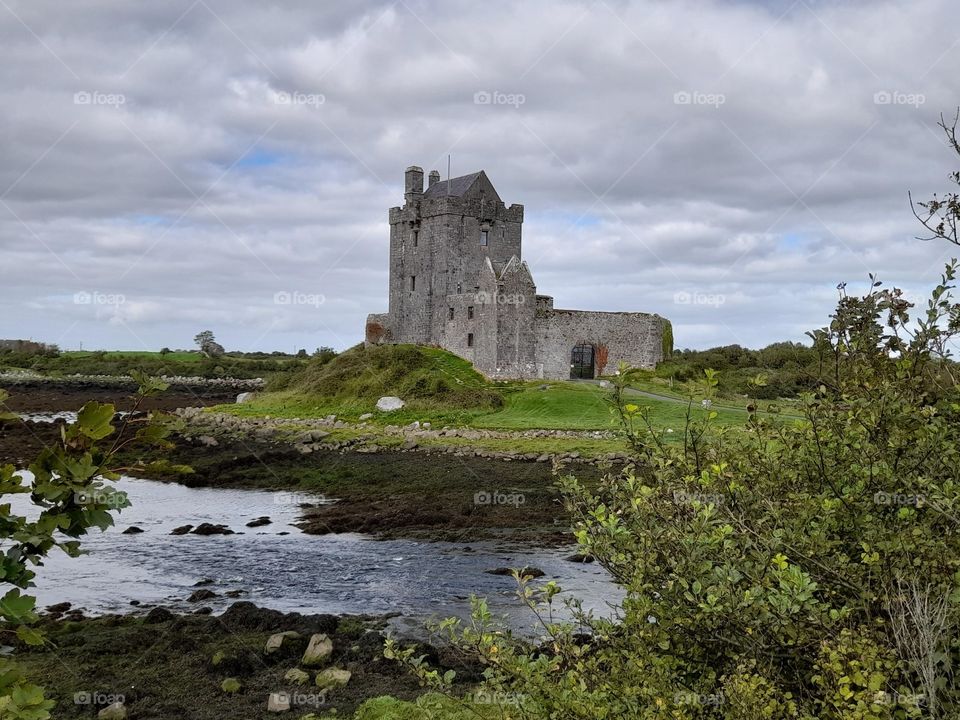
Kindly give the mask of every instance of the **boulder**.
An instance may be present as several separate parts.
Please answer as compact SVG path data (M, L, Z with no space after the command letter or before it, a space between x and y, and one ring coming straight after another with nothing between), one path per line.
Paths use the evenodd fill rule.
M63 613L71 610L72 606L71 602L62 602L60 603L54 604L46 607L45 610L49 613Z
M284 692L278 692L269 694L267 706L267 712L276 713L286 712L291 709L290 696Z
M163 607L155 607L150 610L145 617L145 624L156 624L172 620L175 616L171 611Z
M278 652L283 646L285 639L296 639L300 637L299 633L295 631L286 631L284 632L272 634L268 639L265 646L265 651L268 655Z
M97 716L100 720L124 720L128 717L126 708L123 702L116 702L101 710L100 710Z
M174 529L169 533L172 535L184 535L188 533L193 529L193 525L184 525Z
M519 575L535 578L541 577L545 575L543 571L537 568L528 566L519 569ZM496 568L484 571L485 573L493 575L506 576L512 575L514 570L513 568L505 567Z
M308 667L322 665L329 658L333 651L333 644L327 634L318 633L311 636L308 646L302 658L301 664Z
M267 516L262 516L258 518L247 523L245 527L254 528L259 527L271 524L271 519Z
M404 401L397 397L391 396L380 397L376 404L377 411L386 412L390 412L402 409L405 405Z
M204 536L217 535L230 535L235 533L226 526L221 524L202 523L192 530L192 534Z
M352 674L349 670L333 667L324 670L318 673L315 681L317 686L323 689L327 689L344 686L350 681Z
M284 680L298 685L303 685L310 681L310 674L298 668L293 668L284 675Z
M199 602L217 597L217 593L205 588L202 588L192 593L187 599L187 601L192 603Z
M576 553L565 558L568 562L583 563L592 563L595 559L592 555L580 553Z
M144 532L144 530L136 526L130 526L121 533L127 535L132 534L139 534Z
M244 392L237 395L236 400L236 404L243 404L252 401L255 397L255 393L251 392Z
M359 421L365 421L370 419L374 417L373 413L364 413L359 416Z
M202 435L197 438L197 442L202 445L206 447L215 447L219 445L219 443L214 437L207 435Z

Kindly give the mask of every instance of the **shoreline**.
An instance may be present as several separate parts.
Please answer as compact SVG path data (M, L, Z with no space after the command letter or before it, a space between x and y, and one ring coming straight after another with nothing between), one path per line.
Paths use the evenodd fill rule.
M397 664L382 657L387 616L282 613L239 600L217 616L202 607L191 613L176 613L158 605L144 615L119 614L85 618L67 611L42 614L39 627L46 632L51 644L38 649L18 642L17 655L32 680L46 686L49 698L55 701L54 717L71 720L90 717L113 701L121 700L133 717L216 719L228 717L263 717L270 694L285 693L297 700L294 716L310 712L350 715L364 700L385 695L408 701L425 692L414 677ZM479 678L479 671L440 648L407 638L432 660L458 672L458 684L465 693ZM329 656L313 666L302 661L310 639L319 633L328 637L332 645ZM350 671L349 683L323 692L313 678L330 667ZM278 633L289 633L278 650L268 651L267 640ZM238 680L240 689L232 693L223 688L227 678Z

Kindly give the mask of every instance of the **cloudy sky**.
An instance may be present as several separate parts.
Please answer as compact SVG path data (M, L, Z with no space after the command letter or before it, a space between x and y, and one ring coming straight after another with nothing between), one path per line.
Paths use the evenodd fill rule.
M210 328L229 350L345 348L361 340L365 315L387 309L387 208L402 203L403 169L412 164L445 172L449 153L454 175L485 169L505 202L525 204L524 251L541 293L554 295L557 307L656 312L673 320L679 348L803 338L804 331L824 324L841 281L863 288L869 271L916 294L932 284L953 247L917 241L906 192L924 197L948 189L947 174L958 166L935 123L960 103L960 36L952 0L589 1L335 0L173 0L152 4L115 0L0 0L0 337L29 337L71 348L189 348L197 331Z

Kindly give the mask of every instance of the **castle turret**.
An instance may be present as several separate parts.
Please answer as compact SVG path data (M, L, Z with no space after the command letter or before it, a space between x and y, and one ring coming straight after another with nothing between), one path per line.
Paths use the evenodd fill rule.
M436 170L432 170L429 174L429 179L428 188L433 186L436 183L440 181L440 173Z
M409 166L405 172L405 198L408 203L420 197L423 192L423 169L417 166Z

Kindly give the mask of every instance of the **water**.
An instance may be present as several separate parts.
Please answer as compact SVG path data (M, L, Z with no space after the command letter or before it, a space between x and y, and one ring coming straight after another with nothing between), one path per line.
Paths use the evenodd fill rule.
M198 607L185 602L199 580L213 579L208 587L220 596L202 603L219 612L237 600L223 596L228 590L244 591L240 598L268 608L307 613L399 613L405 617L399 624L421 624L425 617L467 616L471 592L486 597L493 611L510 617L512 625L523 626L533 619L514 597L515 581L509 576L493 576L483 571L497 567L537 566L547 574L538 581L557 580L569 596L580 598L586 607L608 615L607 604L620 596L600 566L563 560L575 549L518 549L492 543L459 544L405 540L378 541L359 535L307 535L292 525L301 515L301 501L321 502L325 499L297 494L231 489L200 489L125 477L115 487L128 494L132 506L119 512L115 526L103 533L95 529L83 540L84 556L71 559L56 550L38 572L36 592L39 607L67 600L91 614L131 611L130 600L189 609ZM173 527L204 522L227 525L238 534L226 536L169 535ZM246 522L266 514L273 523L262 528L245 528ZM144 529L142 534L121 534L131 524Z

